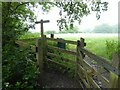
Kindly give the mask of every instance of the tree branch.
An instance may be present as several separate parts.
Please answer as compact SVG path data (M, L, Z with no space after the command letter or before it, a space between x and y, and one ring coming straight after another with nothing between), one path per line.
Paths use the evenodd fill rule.
M26 2L21 4L20 4L17 6L16 7L13 11L12 13L13 13L21 6L25 4L28 4L30 2Z

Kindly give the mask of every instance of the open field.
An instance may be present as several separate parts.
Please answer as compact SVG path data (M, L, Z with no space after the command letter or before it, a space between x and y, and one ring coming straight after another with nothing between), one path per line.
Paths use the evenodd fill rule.
M75 33L71 34L55 34L54 37L57 38L63 38L63 39L76 41L80 39L80 37L84 38L86 43L87 44L85 48L86 48L96 54L100 56L102 56L106 58L109 58L109 56L107 52L106 45L106 41L112 42L116 45L115 46L110 48L113 48L111 52L110 53L116 50L118 43L118 34L100 34L88 33L90 34L86 33L73 34ZM24 35L23 38L29 38L27 37L31 38L39 37L39 34L38 34L33 35L35 34L31 35L33 34L30 35L30 33L28 37L26 33L25 37ZM75 49L75 46L73 45L67 45L67 48L70 49ZM50 35L47 35L47 37L50 37ZM34 44L36 43L34 42L33 42ZM34 35L34 37L32 36ZM32 43L31 41L30 43Z
M55 38L63 38L68 40L72 40L76 41L80 39L80 37L84 38L87 45L86 44L86 48L90 50L91 51L96 54L104 57L109 58L106 52L107 52L106 49L106 41L116 42L114 43L118 44L118 34L98 34L94 33L96 34L92 33L81 33L79 34L55 34ZM72 47L76 48L73 46L68 46L72 48ZM114 47L110 47L113 48L113 52L114 51ZM117 48L117 45L116 46Z

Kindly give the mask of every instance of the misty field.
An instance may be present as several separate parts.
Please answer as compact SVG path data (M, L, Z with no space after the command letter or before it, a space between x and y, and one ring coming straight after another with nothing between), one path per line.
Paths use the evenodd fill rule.
M118 34L102 34L86 33L80 33L76 34L72 33L72 34L71 33L67 34L56 34L55 33L54 38L62 38L66 40L71 40L76 41L80 39L81 37L85 39L86 45L85 49L86 48L96 54L103 57L107 58L111 58L112 53L114 53L118 47ZM27 34L21 37L25 39L26 38L32 38L39 37L39 34L37 33L33 34L35 33L30 33L32 34ZM67 44L67 48L70 49L74 49L75 51L76 47L77 46L73 45ZM30 44L34 44L35 46L35 41L31 41ZM49 35L46 36L49 37L50 37L50 33ZM111 50L108 50L109 49Z
M106 58L109 58L110 55L109 54L110 52L111 54L115 51L116 51L118 44L118 34L102 34L88 33L90 34L86 33L81 33L79 34L55 34L55 38L59 38L57 37L62 38L63 38L67 40L72 40L76 41L80 39L80 37L84 38L86 43L87 44L85 48L86 48L96 54L102 56ZM109 44L113 44L115 45L111 46L111 50L108 54L107 45L106 46L107 42L107 41L111 43Z

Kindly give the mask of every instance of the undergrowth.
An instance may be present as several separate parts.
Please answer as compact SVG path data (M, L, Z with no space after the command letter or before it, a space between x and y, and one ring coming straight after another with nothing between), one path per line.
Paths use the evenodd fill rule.
M3 82L2 86L3 90L8 90L12 89L16 90L21 89L32 89L39 88L40 86L38 82L37 83L38 79L39 71L36 65L36 61L35 54L28 48L14 47L10 45L6 45L5 47L4 45L3 52L3 59L2 64L3 76L2 74L3 78Z

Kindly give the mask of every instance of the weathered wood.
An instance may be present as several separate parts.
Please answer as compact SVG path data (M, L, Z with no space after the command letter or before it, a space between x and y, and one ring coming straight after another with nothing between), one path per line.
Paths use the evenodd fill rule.
M79 67L78 68L79 57L78 46L80 45L80 41L78 39L77 43L76 52L76 66L75 73L76 77L78 73L78 69Z
M16 41L16 43L22 46L26 47L30 47L31 48L33 52L36 52L36 46L32 45L30 45L22 41Z
M108 70L114 72L114 73L119 75L120 73L119 74L120 70L116 69L113 65L108 62L109 60L106 59L102 57L96 55L84 48L79 48L81 52L82 51L83 52L91 58L95 60L97 63L98 61L98 64L102 66Z
M100 88L98 84L92 79L92 71L88 71L83 68L85 67L81 67L79 64L79 71L82 71L83 72L81 76L81 73L79 72L80 77L82 80L83 81L88 81L83 83L85 84L86 85L87 85L87 87L91 88L95 87L93 88ZM87 83L88 84L86 84L86 83ZM89 85L90 86L88 86L88 85Z
M91 76L87 75L88 79L92 86L92 88L97 88L97 90L101 90L101 89L97 83L93 80Z
M92 66L84 60L83 61L83 65L85 70L87 71L88 70L92 70L93 69L94 71L94 73L93 74L97 76L104 84L106 87L109 87L109 81L98 72L93 68L92 68ZM80 64L80 62L77 63Z
M76 55L76 52L68 50L67 50L60 48L48 45L48 49L49 48L56 50L61 51L64 53L75 55Z
M76 41L64 40L52 38L47 38L47 40L49 40L59 42L71 44L77 45L77 42Z
M39 37L35 37L37 38L33 38L23 39L19 39L19 41L31 41L41 38Z
M90 85L87 83L85 77L86 79L86 71L84 71L83 67L79 66L78 71L78 73L76 73L80 76L79 77L82 81L86 87L86 88L90 88Z
M41 36L42 38L44 34L42 33L44 32L43 29L43 23L46 23L50 21L48 20L43 21L41 18L41 21L34 22L36 23L34 24L39 24L40 22L41 26Z
M76 53L77 51L76 61L77 65L76 63L76 74L79 73L81 79L84 83L86 86L87 87L91 87L87 84L86 83L83 75L84 73L82 72L84 72L82 68L83 64L83 57L81 52L79 52L79 47L85 47L83 46L85 45L82 46L82 43L84 43L84 41L81 42L79 39L77 42L77 49ZM80 62L80 66L79 68L78 62ZM80 70L80 71L79 72L79 70Z
M43 70L43 61L44 57L43 48L44 47L43 44L43 38L39 38L37 41L38 53L38 63L41 76L42 76Z
M120 75L116 75L115 73L111 72L110 73L110 88L120 88L119 84L120 86ZM114 55L113 53L113 58L112 62L113 66L114 66L118 69L120 70L120 63L119 65L120 59L120 53L115 53Z
M67 68L67 66L55 61L50 59L46 58L47 61L52 63L56 64L56 67L58 65L62 67Z
M62 59L62 61L74 63L77 63L75 61L62 57L59 55L48 52L47 51L47 55L50 56L55 57L59 59Z
M80 38L80 47L84 47L84 38Z
M53 38L54 38L54 34L50 34L50 37Z

